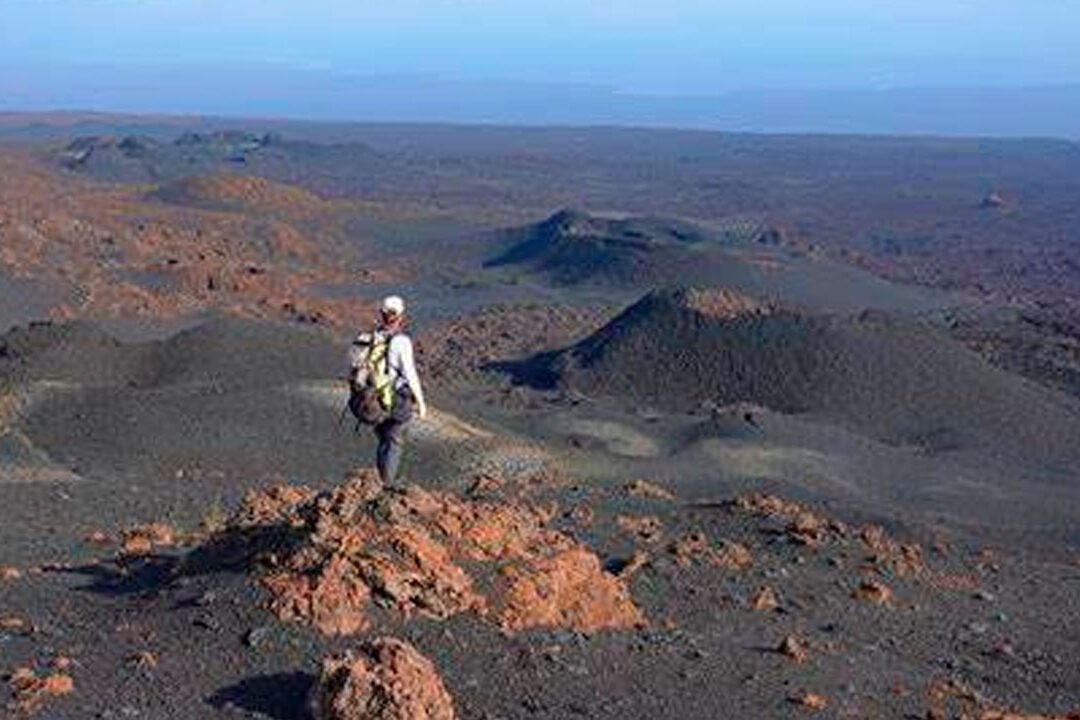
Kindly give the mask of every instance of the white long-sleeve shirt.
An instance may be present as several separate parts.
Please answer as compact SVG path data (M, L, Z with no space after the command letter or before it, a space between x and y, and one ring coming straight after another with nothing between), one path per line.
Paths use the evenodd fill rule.
M412 393L419 407L426 407L423 392L418 374L415 365L414 350L412 340L406 334L400 333L393 336L390 340L387 351L387 365L388 371L394 383L395 390L400 390L407 387Z

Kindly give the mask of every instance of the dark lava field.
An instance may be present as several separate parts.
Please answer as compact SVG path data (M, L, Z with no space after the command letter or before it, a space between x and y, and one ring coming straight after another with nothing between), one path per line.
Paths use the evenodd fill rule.
M0 115L0 706L9 718L358 720L799 717L1008 720L1080 718L1080 184L1080 145L1060 141L743 135L659 130L362 125L168 118ZM385 488L373 473L373 437L343 412L345 351L352 335L371 328L381 297L404 295L431 414L411 424L401 485Z

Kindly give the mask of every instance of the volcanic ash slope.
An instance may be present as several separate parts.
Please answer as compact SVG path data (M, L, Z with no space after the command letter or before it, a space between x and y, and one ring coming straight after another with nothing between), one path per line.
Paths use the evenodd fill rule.
M892 444L914 445L927 452L970 449L1064 466L1079 455L1080 407L1071 399L994 368L972 352L926 324L878 313L843 316L809 314L773 305L727 290L680 289L652 291L585 340L563 351L541 355L514 368L519 379L535 385L559 386L592 395L617 397L674 411L691 412L707 404L754 403L785 413L807 413Z

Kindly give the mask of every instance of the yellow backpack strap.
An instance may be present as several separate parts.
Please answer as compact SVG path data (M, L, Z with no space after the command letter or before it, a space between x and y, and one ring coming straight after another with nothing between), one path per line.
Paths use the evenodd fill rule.
M379 341L372 346L369 357L369 363L372 369L373 385L380 403L385 410L391 410L394 400L394 388L389 366L389 347L393 336L381 335Z

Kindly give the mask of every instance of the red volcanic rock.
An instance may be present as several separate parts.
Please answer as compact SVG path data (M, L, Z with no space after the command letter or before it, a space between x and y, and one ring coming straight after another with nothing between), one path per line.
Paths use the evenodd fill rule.
M671 492L649 481L638 479L627 484L623 487L630 496L641 498L669 501L673 501L675 497Z
M903 577L914 576L922 573L925 569L923 548L916 544L902 544L889 537L881 527L874 525L867 525L860 529L860 538L863 543L871 552L871 561L875 564Z
M432 662L407 643L393 638L381 638L365 644L357 650L324 660L322 672L312 698L313 714L317 720L456 720L452 698Z
M689 567L693 562L706 556L710 549L710 545L707 537L704 533L694 532L686 535L672 542L669 547L670 552L674 555L676 561L680 566Z
M770 587L761 587L750 600L750 607L756 611L771 611L779 608L779 600L774 590Z
M744 546L739 543L724 540L719 547L713 546L706 535L700 532L692 532L677 539L669 545L669 550L674 556L677 563L683 567L687 567L697 562L730 569L741 569L750 565L753 561L750 551Z
M121 554L127 556L149 555L155 548L172 546L176 544L176 539L174 531L171 527L162 523L153 523L135 527L123 532L121 538Z
M8 683L13 696L12 706L15 711L23 713L35 713L41 710L50 698L69 694L74 691L74 684L72 678L65 673L59 672L40 674L29 668L18 668L8 675Z
M519 566L509 568L506 573L509 583L500 612L500 625L505 631L513 632L536 627L565 627L587 632L644 625L644 616L634 604L622 576L616 577L604 572L596 555L583 547L574 547L550 556L534 558Z
M316 491L304 486L280 485L249 491L245 497L239 512L234 515L230 523L233 528L251 527L288 521L296 518L296 509L313 498Z
M874 604L883 605L887 605L891 603L893 596L892 590L887 586L881 582L870 580L861 583L853 593L853 598Z
M281 319L316 324L338 331L346 328L366 309L364 301L354 298L326 298L317 288L346 280L342 259L307 233L312 219L333 216L335 206L302 189L262 179L231 175L183 179L148 197L143 187L91 183L69 175L57 176L21 153L2 153L0 165L0 234L6 238L0 249L0 265L18 276L77 291L78 300L56 306L51 313L54 318L93 317L131 317L172 319L213 309L238 316ZM372 283L400 279L401 272L372 267L367 274Z
M790 699L791 702L807 710L817 711L821 711L827 708L828 703L827 697L819 694L806 692L801 694L793 695Z
M328 635L348 635L369 627L368 606L375 596L407 618L417 614L439 619L474 610L508 632L543 626L564 627L586 632L639 626L645 621L622 578L606 572L594 553L562 533L547 528L552 512L490 498L461 498L454 494L411 487L404 490L385 490L373 472L359 472L337 488L302 500L310 491L289 493L282 489L251 495L224 532L248 533L262 521L286 527L301 539L295 549L285 554L268 554L263 582L271 594L271 609L283 619L308 622Z
M777 652L792 660L797 663L803 663L809 658L809 643L803 638L794 634L790 634L785 636L777 648Z
M777 496L758 493L753 493L738 497L735 503L737 508L754 516L778 519L787 521L785 531L790 539L797 544L813 547L818 547L824 544L834 535L844 535L847 529L842 523L832 520L800 503L787 500Z
M92 544L104 545L111 544L114 540L110 535L104 531L99 530L95 530L88 533L83 539L85 543Z
M731 569L741 569L747 567L753 563L753 557L749 550L743 545L739 543L725 540L717 551L714 552L710 562L714 565Z
M157 655L150 651L141 651L127 658L127 664L139 670L150 670L157 667L159 661Z
M663 526L660 520L654 516L637 517L633 516L619 516L616 520L618 527L624 532L645 543L653 543L659 540L663 533Z
M27 625L26 621L18 617L10 615L0 615L0 630L20 632L27 629Z
M586 504L582 503L575 506L568 511L567 517L574 522L580 525L586 526L591 525L595 518L595 512L593 508Z

